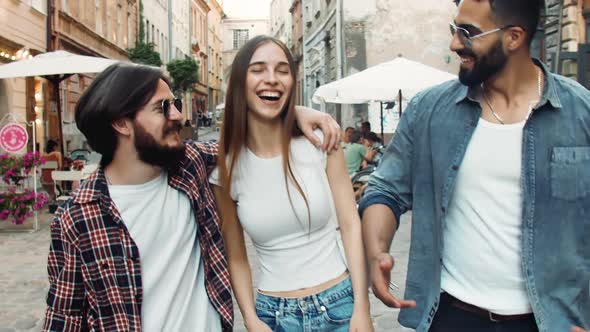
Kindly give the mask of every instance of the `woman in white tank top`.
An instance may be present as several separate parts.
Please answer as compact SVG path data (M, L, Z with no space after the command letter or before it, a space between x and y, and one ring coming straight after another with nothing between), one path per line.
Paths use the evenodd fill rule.
M337 331L373 331L370 314L361 227L351 186L341 148L327 155L313 146L308 140L302 137L295 124L294 110L297 68L287 47L279 40L265 36L258 36L249 40L238 52L233 63L227 91L220 145L218 168L211 176L222 222L223 238L227 252L231 283L248 331ZM244 230L250 236L256 249L261 268L256 301L252 293L252 275L246 252ZM338 249L336 223L339 226L348 268Z

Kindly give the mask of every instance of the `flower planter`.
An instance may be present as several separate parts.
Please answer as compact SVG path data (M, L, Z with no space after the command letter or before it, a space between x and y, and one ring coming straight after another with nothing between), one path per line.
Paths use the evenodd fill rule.
M38 152L32 152L19 157L6 154L0 155L0 175L4 183L0 188L0 231L31 230L31 224L34 226L32 230L37 230L38 226L37 211L42 208L48 199L46 195L38 192L34 180L31 190L31 182L29 179L36 176L36 167L44 164L44 159L40 156Z

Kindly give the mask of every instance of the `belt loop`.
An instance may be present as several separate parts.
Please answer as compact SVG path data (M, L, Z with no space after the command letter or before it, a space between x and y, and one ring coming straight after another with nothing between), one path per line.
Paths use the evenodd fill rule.
M320 303L317 294L315 294L311 296L315 307L317 312L322 312L326 311L326 307L321 304Z
M279 305L279 310L278 312L279 316L283 316L284 314L284 308L286 300L285 298L280 298Z

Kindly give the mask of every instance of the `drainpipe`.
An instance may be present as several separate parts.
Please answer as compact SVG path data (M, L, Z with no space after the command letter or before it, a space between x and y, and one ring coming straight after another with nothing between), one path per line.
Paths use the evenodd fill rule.
M343 45L342 20L342 4L344 0L337 0L336 5L336 49L337 55L336 53L337 65L337 79L343 78L343 49L342 45Z
M52 33L53 15L54 0L48 0L47 3L47 10L46 31L46 48L47 52L49 52L53 51Z
M168 60L169 63L173 58L172 56L174 41L173 43L174 37L173 30L173 0L169 0L168 3L168 21L169 39Z

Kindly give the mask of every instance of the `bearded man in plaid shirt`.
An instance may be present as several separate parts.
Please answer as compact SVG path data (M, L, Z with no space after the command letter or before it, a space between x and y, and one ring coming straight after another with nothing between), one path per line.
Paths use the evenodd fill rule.
M91 147L102 155L101 167L87 179L69 201L59 209L51 226L51 245L48 258L49 289L44 331L231 331L233 324L233 309L228 270L216 207L208 181L208 173L215 167L217 160L217 145L212 143L184 142L180 139L182 101L174 98L167 80L158 69L137 65L116 64L108 68L95 79L76 105L76 123ZM339 138L339 128L329 116L318 112L300 109L297 115L302 129L310 140L320 142L312 132L316 125L321 127L331 143L325 146L333 147Z

